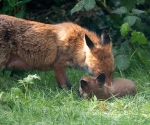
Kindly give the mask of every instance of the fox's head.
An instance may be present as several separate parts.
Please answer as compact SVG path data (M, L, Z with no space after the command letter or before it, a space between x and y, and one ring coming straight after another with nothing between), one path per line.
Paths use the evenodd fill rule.
M84 48L86 55L85 63L84 68L89 72L97 76L103 72L105 72L106 78L106 84L109 85L111 84L111 79L113 74L114 68L114 59L112 51L112 43L108 33L104 30L103 32L102 30L101 36L100 38L96 37L94 37L94 35L85 34L85 44Z
M100 96L102 98L107 98L104 96L108 96L106 94L104 83L105 85L105 75L106 74L102 73L97 77L95 78L91 76L82 77L79 84L79 88L78 91L81 97L85 99L90 99L94 94L96 97Z

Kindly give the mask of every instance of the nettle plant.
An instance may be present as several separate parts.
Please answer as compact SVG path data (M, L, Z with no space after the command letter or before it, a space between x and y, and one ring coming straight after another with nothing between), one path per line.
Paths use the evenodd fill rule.
M36 75L29 75L26 77L17 81L19 82L17 83L21 84L17 87L15 87L11 88L11 97L13 97L17 98L24 95L25 99L27 98L27 95L29 91L29 85L31 85L35 83L34 79L35 81L35 79L40 80L41 80L40 77L35 74ZM22 89L19 88L22 86L23 86L25 91L23 95L23 93Z
M104 17L113 31L114 32L116 32L118 39L121 39L121 42L119 42L119 45L115 45L113 48L113 52L115 57L115 65L118 69L123 70L128 68L131 62L131 58L135 55L139 61L146 65L146 66L150 67L150 61L149 57L150 53L146 51L150 49L150 43L148 42L149 38L148 35L150 32L150 27L148 23L150 21L150 17L148 17L150 10L146 5L148 1L144 0L118 0L114 2L107 0L102 1L100 0L81 0L72 8L71 13L72 14L76 12L85 10L88 11L94 8L100 8L108 14L108 15ZM104 16L100 14L96 16ZM118 33L119 34L121 35L119 37ZM106 5L109 4L108 6ZM138 9L141 8L143 9Z
M34 84L34 79L42 80L40 78L40 77L35 74L36 75L29 75L21 80L18 80L18 84L19 83L24 86L25 92L25 99L28 92L30 83L31 84Z

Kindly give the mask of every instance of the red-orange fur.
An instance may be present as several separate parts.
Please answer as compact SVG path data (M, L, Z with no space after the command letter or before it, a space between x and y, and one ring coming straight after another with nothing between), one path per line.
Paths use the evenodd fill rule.
M65 67L68 66L77 65L80 67L87 68L87 66L92 73L97 76L99 73L104 72L107 74L107 84L110 85L110 81L113 70L113 63L112 44L111 42L105 45L101 43L101 39L93 32L90 31L75 24L69 22L57 24L56 25L39 23L40 22L29 21L5 15L0 15L0 68L6 66L9 68L15 67L16 68L20 68L28 70L36 69L44 71L50 70L54 70L55 76L59 86L70 86L68 79L65 72ZM94 43L94 47L90 48L85 44L85 33L90 39Z

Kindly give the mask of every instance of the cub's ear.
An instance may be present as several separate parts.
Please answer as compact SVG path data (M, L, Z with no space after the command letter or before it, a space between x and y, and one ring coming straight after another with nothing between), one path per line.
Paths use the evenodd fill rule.
M94 48L94 45L90 38L85 34L85 40L87 45L90 49Z
M105 45L111 42L110 37L107 31L105 30L103 30L101 34L101 45Z
M106 78L104 73L101 73L96 79L96 80L100 86L104 85L105 84L105 80Z
M90 90L90 88L88 84L85 80L80 80L81 88L84 90L82 91L89 92Z

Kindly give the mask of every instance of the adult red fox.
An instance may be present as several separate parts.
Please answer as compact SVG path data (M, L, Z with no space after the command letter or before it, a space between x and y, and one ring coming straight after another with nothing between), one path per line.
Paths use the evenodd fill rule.
M113 63L114 65L114 60L112 52L112 43L108 34L106 31L103 31L100 38L93 32L79 26L79 25L68 22L53 25L51 24L47 24L21 19L6 15L0 15L0 69L4 66L9 68L13 68L13 67L22 69L29 70L35 69L44 71L53 70L59 87L72 87L66 75L65 68L67 66L71 66L76 65L85 69L96 76L102 72L105 72L106 76L106 83L110 86L111 77L113 73L114 68Z
M80 96L84 98L85 99L89 99L94 95L99 99L108 99L112 96L118 97L122 97L122 96L135 94L135 93L137 90L136 84L132 81L124 78L116 78L112 80L111 86L109 86L106 84L105 83L105 75L106 74L102 73L96 78L92 77L93 76L82 77L82 79L80 81L79 92Z

